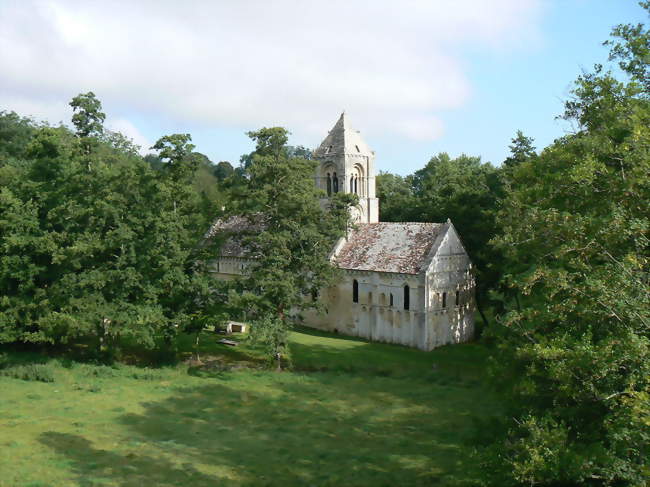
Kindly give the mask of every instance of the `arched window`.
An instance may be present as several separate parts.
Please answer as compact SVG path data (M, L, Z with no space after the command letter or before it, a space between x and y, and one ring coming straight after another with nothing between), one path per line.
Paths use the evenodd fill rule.
M442 297L442 308L446 308L446 303L447 293L445 292L443 292Z
M368 305L372 305L372 292L369 292L368 295Z
M410 307L410 289L408 285L404 285L404 309L409 311Z
M390 294L389 301L389 305L392 307L394 304L393 294L391 292Z
M455 306L458 306L460 303L460 293L457 289L455 296Z
M355 278L355 280L353 280L353 301L354 303L358 303L359 299L359 291L358 282Z
M350 190L349 188L350 193L354 193L354 178L352 175L350 178Z
M338 193L338 180L336 172L334 172L333 175L333 191L334 193Z
M355 174L354 181L354 193L357 194L358 194L358 178Z
M332 192L332 180L330 174L331 173L327 173L327 179L326 183L327 195L330 196L331 196Z

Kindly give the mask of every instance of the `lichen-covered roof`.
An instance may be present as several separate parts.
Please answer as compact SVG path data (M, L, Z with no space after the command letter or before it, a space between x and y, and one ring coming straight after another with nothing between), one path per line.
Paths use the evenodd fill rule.
M217 220L211 227L206 235L206 239L223 238L223 242L219 248L219 255L223 257L251 257L251 251L244 243L245 236L263 230L264 225L261 219L253 220L246 217L236 215L223 219Z
M430 223L398 223L381 222L375 223L358 224L356 229L351 232L347 240L336 256L336 263L342 269L412 274L417 274L425 268L432 256L433 247L439 244L439 237L446 228L446 224Z

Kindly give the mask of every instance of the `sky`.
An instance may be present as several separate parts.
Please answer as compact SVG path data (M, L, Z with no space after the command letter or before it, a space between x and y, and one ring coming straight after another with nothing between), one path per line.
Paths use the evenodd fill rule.
M508 155L510 142L519 128L541 149L572 129L558 118L576 77L597 63L606 63L608 48L601 46L615 24L647 22L646 12L633 0L282 0L197 1L0 0L0 108L53 123L68 123L72 113L68 103L78 93L93 91L103 104L107 127L131 137L145 154L160 136L173 133L190 133L197 149L215 162L227 160L237 165L240 156L253 150L246 132L266 126L283 126L291 132L290 143L316 148L344 110L376 155L376 169L406 175L420 169L435 153L446 152L454 157L464 152L499 165Z

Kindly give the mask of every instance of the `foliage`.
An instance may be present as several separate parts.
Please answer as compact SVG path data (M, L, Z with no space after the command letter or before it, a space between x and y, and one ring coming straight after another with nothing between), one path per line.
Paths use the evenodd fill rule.
M232 176L234 172L233 166L227 161L219 161L214 168L214 176L218 179L216 180L222 181Z
M503 165L506 169L511 169L525 161L530 160L536 156L535 148L533 145L533 139L525 136L521 130L517 130L516 137L512 139L512 143L509 147L511 155L504 160Z
M20 116L14 112L0 111L0 141L3 141L0 145L0 167L4 164L4 160L11 158L21 158L25 156L25 151L36 130L35 124L31 119Z
M650 415L650 353L649 340L650 308L648 270L650 171L650 101L646 88L635 81L620 82L597 65L595 72L578 77L573 98L566 103L566 118L576 123L580 131L556 141L534 160L525 161L516 167L497 221L503 230L494 243L504 253L504 282L522 296L520 307L503 316L504 328L498 330L500 337L498 377L512 387L509 433L504 443L495 444L501 470L494 469L514 482L532 485L643 485L647 470ZM625 38L628 47L613 51L631 56L624 66L635 79L638 59L634 39ZM615 32L633 32L621 26Z
M101 103L92 91L84 94L80 94L73 98L69 105L73 108L72 124L76 127L78 136L82 138L101 135L104 129L103 125L106 115L101 111L102 107Z
M415 200L411 183L412 177L404 177L390 173L381 171L376 177L376 188L380 206L380 221L394 222L405 221L413 220L412 209L415 204Z
M318 306L318 302L308 298L334 282L338 274L329 261L329 254L335 241L344 234L349 218L348 207L353 201L348 195L341 195L333 199L329 209L320 208L319 197L323 194L313 183L315 163L305 159L289 158L286 151L287 133L285 129L276 127L263 129L248 134L256 143L256 149L251 155L248 168L249 178L243 188L245 196L232 211L261 223L262 230L247 237L245 243L255 258L246 275L231 285L231 304L252 320L270 328L259 336L273 337L274 348L273 355L278 359L286 347L282 337L291 324L295 314L306 308Z
M155 346L157 336L174 336L197 308L196 300L207 293L209 283L197 266L202 249L196 247L212 216L188 181L193 176L186 168L160 172L153 171L122 139L97 137L103 130L97 125L104 117L91 113L102 105L90 94L77 96L73 101L79 109L75 122L78 127L77 136L64 127L35 126L33 135L23 150L24 158L9 161L0 171L0 342L71 343L94 341L97 349L111 354L120 338ZM91 151L86 150L88 137L94 137ZM172 135L163 141L177 141Z
M8 377L28 381L35 381L47 383L51 383L55 381L52 366L45 364L31 363L33 364L15 365L4 368L0 368L0 376Z

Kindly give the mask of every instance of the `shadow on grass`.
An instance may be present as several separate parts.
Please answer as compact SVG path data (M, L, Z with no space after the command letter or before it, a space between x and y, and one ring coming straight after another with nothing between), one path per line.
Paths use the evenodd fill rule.
M179 444L178 454L190 464L214 466L238 473L242 483L253 485L475 485L471 477L467 446L463 443L471 434L464 422L470 413L463 401L445 401L437 408L411 407L412 395L401 396L408 388L387 392L393 387L399 387L393 379L380 379L376 384L322 373L285 380L268 377L270 389L261 391L214 383L201 387L184 389L179 395L160 402L143 404L145 413L122 416L122 422L146 442Z
M234 485L225 479L221 479L201 473L190 464L175 465L163 458L154 458L136 453L118 454L105 450L94 448L91 442L80 436L55 432L45 432L39 438L40 442L67 458L74 474L78 476L75 484L84 487L103 485L108 481L112 485L118 485L122 487L140 487L144 485L150 485L164 487L187 485L197 486Z

